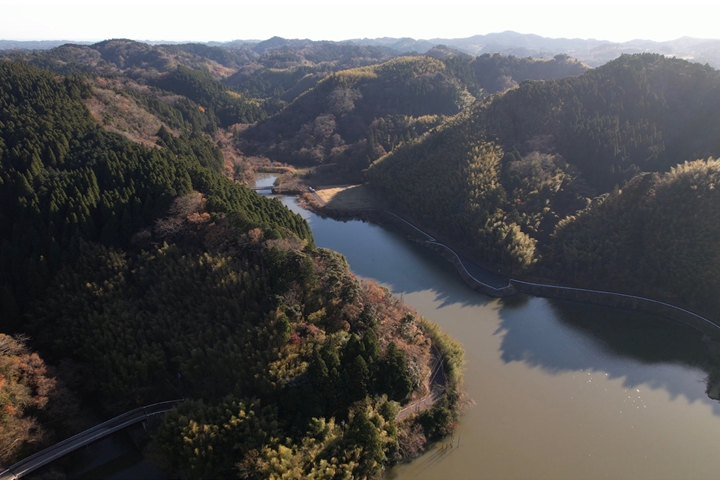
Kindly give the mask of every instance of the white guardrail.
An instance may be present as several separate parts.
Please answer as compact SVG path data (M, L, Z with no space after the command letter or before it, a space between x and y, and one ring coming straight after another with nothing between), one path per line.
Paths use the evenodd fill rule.
M522 285L541 288L547 290L555 289L568 291L583 292L595 295L600 295L612 298L617 298L634 300L659 306L687 315L716 331L720 331L720 325L696 313L668 303L644 297L621 293L579 288L548 284L534 283L510 278L508 281L508 286L522 286ZM437 241L436 239L416 226L399 216L389 211L385 211L428 238L428 243L440 246L446 249L454 255L462 267L466 275L476 282L492 290L499 291L502 289L494 287L478 279L468 271L459 255L450 247Z

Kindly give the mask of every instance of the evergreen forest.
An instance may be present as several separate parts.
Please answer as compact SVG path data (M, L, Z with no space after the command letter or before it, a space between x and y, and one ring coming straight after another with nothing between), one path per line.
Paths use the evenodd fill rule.
M99 126L86 106L94 88L79 74L58 75L21 62L0 62L0 259L0 311L3 333L0 337L0 461L4 466L89 425L83 402L93 402L95 415L111 416L136 407L173 398L186 398L153 434L152 441L171 471L199 478L238 477L243 478L294 477L343 478L375 476L387 466L419 454L426 443L449 432L457 415L458 392L454 388L428 412L403 423L395 422L400 406L423 393L433 360L432 344L453 361L447 369L459 385L462 349L381 287L352 277L344 258L333 251L315 248L308 224L275 199L263 197L223 175L224 155L207 131L188 122L179 129L163 123L149 147Z
M280 171L304 192L311 185L362 184L383 207L404 216L485 268L509 277L639 295L671 303L720 322L720 218L716 218L720 192L720 73L709 66L654 54L625 55L594 69L564 54L543 59L487 54L476 56L439 44L421 54L386 46L273 38L258 43L155 45L117 38L90 45L69 44L46 50L0 52L0 469L102 420L146 404L184 398L150 435L149 447L165 471L181 478L379 478L393 465L413 459L456 427L462 398L462 346L378 284L354 277L343 255L316 246L309 225L279 201L248 189L257 170ZM407 417L398 413L431 393L430 374L438 363L444 364L445 392L430 408Z
M407 143L374 163L367 173L370 180L393 204L491 269L519 277L634 294L672 302L718 319L717 281L712 259L718 246L717 223L712 220L715 160L719 153L720 74L710 67L653 54L627 55L581 75L553 81L531 81L480 102L417 141Z

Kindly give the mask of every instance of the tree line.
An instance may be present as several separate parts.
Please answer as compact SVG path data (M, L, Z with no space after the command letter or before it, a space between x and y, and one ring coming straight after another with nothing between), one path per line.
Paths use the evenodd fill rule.
M683 306L711 313L715 300L704 286L688 292L702 278L710 290L715 284L710 261L698 263L697 258L714 259L712 234L702 234L715 226L702 185L713 185L713 161L681 167L683 161L718 156L720 119L717 114L719 75L713 68L651 54L625 56L580 76L545 82L531 81L484 101L435 129L422 139L406 143L372 165L367 176L387 198L431 229L435 229L481 263L509 274L633 293L674 301ZM682 219L704 218L709 224L694 223L688 231L673 228ZM679 182L680 172L697 179L697 186ZM656 241L671 231L681 241ZM661 187L674 195L655 198ZM701 242L689 239L700 234ZM649 206L661 198L669 200Z

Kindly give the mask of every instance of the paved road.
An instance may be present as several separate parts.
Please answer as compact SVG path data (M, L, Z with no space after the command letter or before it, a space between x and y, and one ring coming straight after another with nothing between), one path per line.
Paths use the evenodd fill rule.
M63 456L75 450L131 425L144 421L151 416L167 412L173 409L181 400L174 400L154 404L138 408L107 421L78 434L24 459L0 473L0 480L13 480L18 479Z
M426 237L429 242L441 245L449 250L457 256L467 273L477 281L495 288L502 288L508 285L521 286L549 287L560 290L580 292L585 292L604 295L610 297L640 300L676 310L692 317L714 330L720 330L720 325L696 313L668 303L644 297L627 294L597 290L530 282L513 279L508 279L477 265L473 262L457 254L453 249L446 245L439 242L426 232L399 216L391 212L385 212L391 214Z
M474 278L482 283L497 289L505 287L509 284L508 278L480 266L463 256L458 254L458 257L468 273Z
M317 202L320 206L324 207L328 204L318 195L316 191L311 191L313 192L308 192L312 194Z
M478 265L467 258L460 255L447 245L439 242L429 234L418 227L398 215L385 210L385 213L392 215L421 234L430 242L444 247L449 250L457 257L467 273L478 282L496 289L500 289L509 286L509 279L501 275Z

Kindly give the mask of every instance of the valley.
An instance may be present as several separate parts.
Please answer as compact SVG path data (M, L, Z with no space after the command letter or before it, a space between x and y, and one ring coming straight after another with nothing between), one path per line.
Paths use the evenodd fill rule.
M6 52L0 56L0 424L0 462L3 467L111 417L143 405L184 398L136 447L157 471L184 478L437 478L450 471L454 477L567 478L704 476L717 469L711 440L718 427L717 381L720 363L712 324L720 324L720 222L718 218L720 74L710 66L650 53L623 55L603 64L588 64L563 53L539 58L469 53L447 43L416 52L379 44L272 39L235 45L153 44L121 39ZM469 288L449 261L406 238L419 236L377 218L381 210L409 220L425 239L497 287L545 295L537 284L559 284L575 291L600 290L667 303L709 319L699 332L637 302L590 304L568 300L598 301L578 295L551 300L520 293L497 300ZM47 475L65 475L60 462ZM440 363L443 381L433 384Z

